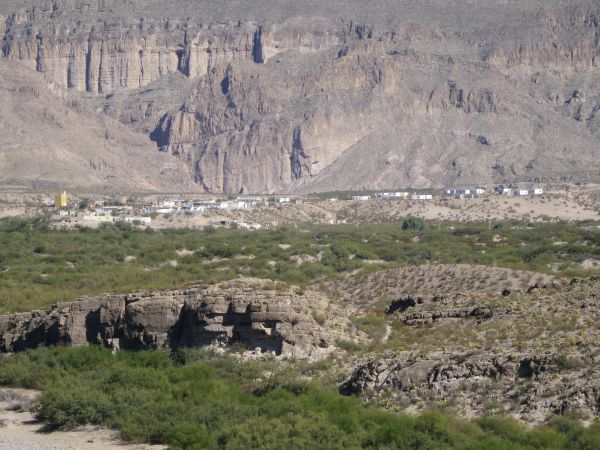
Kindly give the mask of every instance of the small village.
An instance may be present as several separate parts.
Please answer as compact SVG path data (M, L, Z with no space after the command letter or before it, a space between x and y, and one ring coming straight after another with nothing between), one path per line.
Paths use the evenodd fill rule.
M261 208L274 207L294 208L306 202L344 203L349 205L381 201L403 201L408 204L416 204L438 200L451 199L467 200L490 196L519 197L534 197L543 195L545 191L539 187L522 188L506 187L500 185L487 190L483 187L463 188L450 188L434 191L411 192L407 191L382 191L366 194L349 194L316 198L295 196L240 196L233 198L205 198L187 199L180 196L144 199L129 197L105 199L92 199L78 195L71 195L65 191L52 198L44 198L41 206L50 210L52 222L57 225L87 226L96 227L105 224L128 224L134 226L151 226L156 219L177 216L215 218L204 225L252 230L258 230L265 226L276 226L278 223L263 224L244 219L244 213ZM347 224L347 219L330 220L330 224Z

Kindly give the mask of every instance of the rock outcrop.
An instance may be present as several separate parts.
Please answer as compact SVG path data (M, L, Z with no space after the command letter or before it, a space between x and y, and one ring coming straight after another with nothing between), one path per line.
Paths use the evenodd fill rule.
M312 316L312 311L326 309L327 299L315 293L297 294L290 290L267 290L244 281L236 281L213 286L195 286L180 290L144 294L106 295L82 298L72 303L57 304L49 312L35 312L0 316L0 352L12 352L43 345L79 346L89 344L101 344L112 348L143 349L173 348L219 344L227 345L238 342L252 350L280 355L316 358L326 354L335 348L336 333L317 323Z
M600 304L597 294L600 280L596 277L569 282L536 283L536 288L493 293L441 294L420 299L406 298L393 301L388 309L388 324L396 334L396 341L403 349L394 352L392 348L382 355L373 355L358 366L339 389L346 395L360 395L369 400L385 399L388 403L409 411L419 411L442 404L468 417L499 413L533 423L542 423L552 414L575 414L587 421L593 420L600 411L600 372L597 365L599 352L597 320L600 314Z
M586 418L594 417L600 410L600 373L587 373L585 380L581 378L581 368L587 363L578 355L571 355L569 361L576 361L579 366L567 367L565 357L549 354L490 354L482 351L465 354L434 354L421 359L410 354L402 354L392 358L374 360L360 367L341 387L341 392L347 395L353 394L376 395L386 394L405 407L418 404L422 405L425 399L429 404L444 403L451 404L467 415L483 415L491 413L501 413L517 417L530 423L541 422L551 415L572 413L583 414Z

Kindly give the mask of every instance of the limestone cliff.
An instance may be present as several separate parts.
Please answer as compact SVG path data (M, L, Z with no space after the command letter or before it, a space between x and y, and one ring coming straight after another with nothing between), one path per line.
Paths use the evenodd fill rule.
M364 188L418 187L538 179L559 179L564 175L598 170L598 100L599 5L585 0L572 3L510 0L504 7L491 0L473 3L465 0L421 2L375 0L365 9L360 1L302 2L237 2L230 8L220 2L178 0L169 8L157 0L30 0L24 3L9 1L0 6L0 32L3 58L43 74L52 89L66 89L70 98L101 114L110 115L155 142L148 145L148 153L162 152L185 168L179 176L197 184L202 191L231 193L288 191L301 192ZM575 91L589 93L584 97L572 97Z

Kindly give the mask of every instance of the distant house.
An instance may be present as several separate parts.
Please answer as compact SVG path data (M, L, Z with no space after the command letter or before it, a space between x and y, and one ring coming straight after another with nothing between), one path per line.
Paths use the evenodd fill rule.
M193 203L188 203L183 206L183 210L185 213L194 214L203 213L205 209L205 207L201 205L197 205Z
M411 196L411 200L416 201L422 201L433 200L433 195L429 194L414 194Z
M61 192L63 193L57 195L55 198L54 206L57 208L63 208L67 206L68 202L67 194L66 191Z
M485 190L481 189L475 189L467 188L465 189L444 189L443 193L448 196L453 196L459 198L472 197L476 195L481 195L485 193Z
M409 194L407 193L409 192L379 192L374 195L379 198L395 199L400 198L407 198Z
M235 202L243 202L248 204L251 206L256 206L266 202L265 201L262 197L243 196L245 197L238 197Z
M516 189L513 191L513 195L522 197L527 196L529 195L529 191L525 189Z
M247 203L243 201L233 201L229 203L229 209L234 210L239 210L248 209L250 205Z
M176 212L176 208L160 206L156 205L151 205L153 206L148 206L144 208L144 212L150 214L171 214L175 212ZM103 209L106 210L106 207Z
M512 190L509 188L501 188L501 192L500 190L501 195L503 195L508 196L512 194Z
M361 196L352 196L352 200L356 202L360 202L369 201L371 198L371 196L365 195Z
M206 209L217 209L220 207L220 203L214 200L206 200L208 201L194 202L195 207L196 206L201 206L205 208Z
M104 207L96 208L95 210L96 214L117 215L122 214L126 214L131 213L132 209L131 207L121 206L102 206Z
M276 199L277 204L278 203L290 203L291 201L292 200L288 197L280 197Z
M542 195L543 193L543 189L539 188L531 188L533 189L529 189L529 195L535 196L536 195Z

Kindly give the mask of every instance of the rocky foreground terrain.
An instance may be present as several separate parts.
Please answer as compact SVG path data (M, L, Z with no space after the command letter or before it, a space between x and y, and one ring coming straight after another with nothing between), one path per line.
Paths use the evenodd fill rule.
M598 279L576 280L565 286L534 284L525 291L512 291L506 288L500 295L439 295L431 297L398 299L389 305L387 312L392 321L401 324L397 329L408 343L405 350L376 356L358 368L340 390L345 393L361 393L371 398L399 404L408 409L421 410L428 405L441 403L457 409L467 416L494 413L502 413L522 419L529 423L540 423L552 414L572 414L590 422L597 415L600 402L600 380L597 368L598 352Z
M149 349L168 347L242 344L253 351L251 357L274 353L283 364L290 357L317 360L328 357L333 378L345 377L339 388L344 395L359 395L366 401L391 409L416 412L439 406L450 408L467 417L500 413L537 424L554 414L568 414L589 422L600 412L600 374L598 370L600 304L597 297L600 278L566 280L498 269L487 284L479 282L465 291L455 287L469 282L471 273L478 274L480 268L459 265L381 272L342 286L316 286L303 292L245 278L212 286L193 286L180 290L156 293L86 297L69 304L56 305L49 311L0 316L0 352L11 352L42 345L70 345L103 344L112 348ZM432 272L440 283L416 282L419 272ZM371 287L365 291L354 289L358 284Z
M156 0L4 0L0 5L1 70L2 100L0 140L0 178L3 184L30 186L35 183L107 189L119 184L131 190L194 190L224 193L287 191L304 192L408 186L416 187L597 176L599 171L600 77L598 72L600 7L594 0L448 1L417 2L374 0L366 5L361 1L295 2L226 2L179 0L166 3Z

